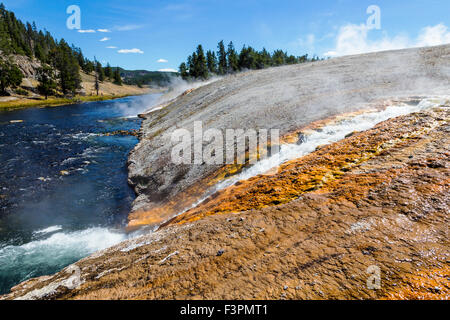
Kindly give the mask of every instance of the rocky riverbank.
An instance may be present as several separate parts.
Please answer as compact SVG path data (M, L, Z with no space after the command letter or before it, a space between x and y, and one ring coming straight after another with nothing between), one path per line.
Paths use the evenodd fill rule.
M396 299L450 299L448 239L450 133L450 110L448 104L437 108L388 120L367 131L354 134L350 137L319 149L307 156L287 163L272 175L261 175L224 190L207 202L177 218L157 232L127 241L76 263L82 282L78 289L66 289L72 275L65 270L53 276L34 279L17 286L7 298L108 299ZM367 286L370 268L380 268L380 282L378 290Z

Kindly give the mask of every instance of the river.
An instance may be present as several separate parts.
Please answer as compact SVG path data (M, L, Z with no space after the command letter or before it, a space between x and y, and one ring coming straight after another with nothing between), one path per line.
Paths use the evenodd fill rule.
M123 229L135 194L128 185L126 162L128 154L137 142L137 138L130 136L104 136L105 132L139 129L140 119L135 116L153 105L160 95L129 97L112 101L94 102L58 107L32 108L0 112L0 294L8 292L11 287L27 279L56 272L68 265L94 252L113 245L127 238Z

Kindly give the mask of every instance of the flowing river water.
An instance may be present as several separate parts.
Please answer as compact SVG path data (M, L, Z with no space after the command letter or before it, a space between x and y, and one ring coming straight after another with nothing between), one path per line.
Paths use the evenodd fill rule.
M129 152L138 141L134 136L104 136L105 132L139 129L141 120L135 116L155 103L159 96L155 95L132 97L111 101L95 102L58 107L34 108L0 112L0 294L8 292L11 287L29 278L53 273L89 254L115 244L126 238L126 234L122 231L135 196L133 190L127 184L126 160Z
M138 129L141 121L135 115L148 109L157 102L160 95L146 96L52 108L28 109L0 112L0 229L0 294L8 292L13 285L32 277L55 273L70 264L94 252L111 246L135 235L127 235L123 230L135 194L127 184L126 158L138 140L131 136L104 136L104 132ZM196 205L200 203L213 193L236 183L267 171L285 162L305 155L313 151L317 146L341 140L350 132L367 130L384 120L448 103L450 97L434 97L349 117L327 125L306 135L304 143L282 145L279 154L261 161L237 175L219 183L210 190L205 190L205 195Z

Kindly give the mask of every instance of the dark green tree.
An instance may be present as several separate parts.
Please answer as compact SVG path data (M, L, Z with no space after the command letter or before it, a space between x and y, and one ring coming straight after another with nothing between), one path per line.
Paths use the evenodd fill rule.
M67 93L75 94L77 90L81 88L81 79L80 75L78 62L76 57L64 39L62 39L56 48L51 51L50 55L53 65L59 72L59 83L62 91L64 95L69 94Z
M0 61L0 94L5 95L7 87L15 88L21 84L23 78L23 74L17 66L10 61L6 60L7 61Z
M189 73L189 77L193 78L197 78L198 77L197 68L197 63L198 57L197 59L197 54L194 52L191 57L190 55L187 60L188 60Z
M215 73L221 75L238 72L244 70L250 70L261 69L273 66L279 66L289 64L301 63L320 60L319 57L314 56L313 60L308 59L308 55L297 57L292 55L288 55L284 50L277 50L271 55L264 47L262 51L258 51L251 47L244 45L240 53L237 53L232 42L229 43L227 51L225 50L224 41L219 41L217 55L209 49L206 54L206 68L205 65L205 58L202 45L198 46L196 51L192 55L188 56L186 63L182 63L179 68L181 76L185 79L189 78L194 79L198 78L205 79L211 74Z
M116 69L115 67L114 76L114 84L118 85L122 85L122 80L119 68L118 66Z
M260 69L266 68L271 66L271 62L272 58L270 53L264 48L263 49L261 52L259 52L257 59L257 68Z
M179 68L179 72L181 76L184 80L188 79L189 75L186 63L185 64L184 62L180 64Z
M85 59L85 67L84 71L88 74L90 74L95 71L95 66L93 62L87 59Z
M104 74L107 78L111 79L113 75L112 70L112 69L109 63L108 63L106 67L104 69Z
M210 50L208 50L206 56L207 60L207 64L208 70L210 73L217 74L217 60L216 56L214 52Z
M98 80L101 82L103 82L105 79L105 75L104 70L101 63L97 61L96 62L96 72L98 76Z
M197 59L194 63L194 66L196 70L196 74L198 78L207 79L209 76L207 64L207 62L203 49L202 45L198 45L196 52Z
M233 73L239 71L239 65L238 56L233 44L233 42L231 41L228 46L227 54L228 60L228 71L229 73Z
M39 84L37 88L40 94L45 96L45 99L48 99L48 96L54 94L56 89L57 89L57 84L56 79L53 68L47 65L43 66L37 70L37 79L39 82Z
M286 62L286 58L287 54L281 50L277 50L273 53L272 58L272 65L276 66L280 66L285 64Z
M224 44L223 40L219 42L218 47L218 55L217 53L218 61L218 74L220 75L224 75L227 71L227 55Z
M246 47L245 44L239 55L239 69L241 70L250 69L248 70L256 69L257 67L257 57L256 59L257 54L253 48L249 47Z

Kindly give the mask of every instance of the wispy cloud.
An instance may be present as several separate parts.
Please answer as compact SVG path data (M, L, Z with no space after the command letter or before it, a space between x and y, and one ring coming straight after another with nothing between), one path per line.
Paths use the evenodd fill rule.
M118 26L114 27L115 30L120 31L130 31L139 29L143 27L143 25L129 24L131 25L126 25Z
M186 10L190 8L190 6L186 4L168 4L164 9L168 11L182 11Z
M157 71L162 72L179 72L176 70L171 68L167 68L165 69L160 69Z
M332 57L382 51L418 47L432 46L450 43L450 31L447 26L442 23L434 26L428 26L420 30L419 34L415 40L411 40L408 36L400 34L390 37L384 34L382 38L375 40L368 40L369 30L365 24L357 25L351 24L341 27L336 38L336 45L334 49L324 54L326 56Z
M179 20L186 20L190 19L194 16L195 12L195 11L192 5L187 3L180 3L178 4L170 4L163 8L162 10L166 13L170 14L174 19Z
M156 61L159 63L166 63L169 61L165 59L160 59Z
M106 33L111 32L109 29L97 29L98 32Z
M314 49L315 44L316 42L316 38L314 34L309 34L305 37L302 37L297 40L297 42L302 48L306 48L308 50Z
M92 29L89 29L85 30L81 29L77 31L80 33L95 33L96 31Z
M111 40L111 38L107 37L105 37L99 40L99 41L103 42Z
M118 50L118 53L128 54L129 53L136 53L143 54L144 52L142 50L135 48L131 49L124 49Z
M105 48L112 49L117 49L117 47L115 46L108 46Z

